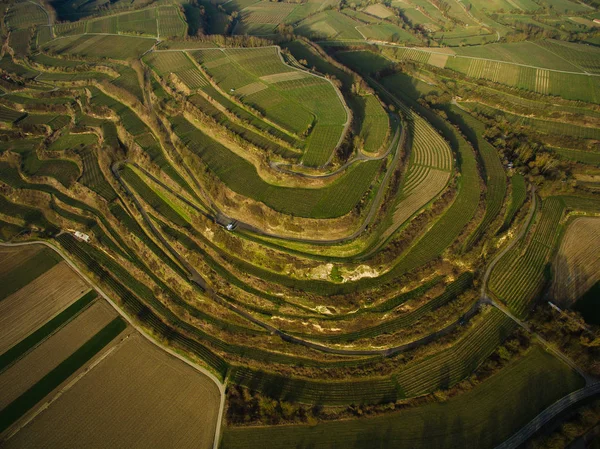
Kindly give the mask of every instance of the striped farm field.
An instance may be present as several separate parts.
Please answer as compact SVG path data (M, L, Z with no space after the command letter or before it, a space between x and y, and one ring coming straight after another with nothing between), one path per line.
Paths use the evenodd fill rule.
M308 132L308 138L304 164L312 166L320 166L328 161L339 140L348 118L343 101L331 83L324 79L284 64L276 47L264 47L251 49L205 50L194 51L192 54L223 91L238 97L244 103L255 109L278 125L299 136ZM264 87L251 89L253 93L247 94L244 89L256 83L263 83ZM243 96L235 92L241 88ZM300 79L291 79L292 74L295 78L301 75ZM310 80L309 84L303 80Z
M158 8L158 30L161 37L177 37L186 35L187 25L180 16L177 8L173 6L162 6Z
M235 368L230 378L231 381L261 391L268 392L269 396L282 400L310 404L336 405L387 402L421 395L441 389L446 389L463 379L485 360L508 335L516 325L500 311L490 309L478 322L478 326L472 328L460 339L451 346L422 360L410 363L394 372L391 377L377 377L362 379L347 379L339 381L325 381L287 377L267 372L258 373L248 369Z
M112 33L117 34L119 30L118 23L118 16L114 16L93 20L88 21L86 28L86 32L91 33Z
M513 124L529 128L539 133L566 136L570 136L578 138L600 140L600 128L579 126L570 123L532 118L515 114L478 103L472 102L460 104L470 111L490 117L501 116Z
M393 225L387 228L382 235L382 239L387 239L410 218L440 193L445 187L449 181L453 164L453 157L451 149L448 144L430 124L416 113L408 108L402 107L402 111L410 119L409 126L411 149L406 175L400 190L400 195L393 214Z
M57 400L24 431L19 432L7 442L6 448L44 446L53 448L68 445L75 447L91 447L103 445L117 446L121 444L131 447L138 445L149 447L176 445L181 448L211 449L213 445L221 393L212 380L181 361L167 354L139 335L133 334L122 343L114 346L106 352L106 358ZM130 431L139 426L144 428L144 432Z
M43 378L48 373L57 366L84 343L112 321L117 315L116 311L106 303L102 301L98 301L85 309L73 319L40 344L27 353L15 363L0 374L0 386L3 390L3 394L0 400L0 409L4 409L15 400ZM47 316L35 324L34 330L43 325L51 317Z
M22 59L29 53L30 41L32 37L32 33L30 29L12 30L9 37L9 45L14 51L15 56Z
M87 147L79 151L83 165L83 172L81 178L77 181L100 195L110 202L116 198L116 194L113 188L104 176L100 168L96 151L93 148Z
M477 152L483 164L484 180L487 188L486 195L486 211L483 219L465 244L465 249L469 248L477 242L496 218L502 209L507 188L506 175L496 149L483 138L485 127L483 123L462 111L457 106L452 106L450 110L453 117L450 117L458 126L463 134L467 137Z
M360 135L364 141L364 151L368 153L376 153L383 148L389 134L390 124L387 112L383 108L376 96L371 95L359 97L359 101L363 104L359 111L364 111L364 116L360 117L361 121Z
M532 237L521 245L517 245L504 255L498 264L491 273L489 286L491 291L508 305L513 312L519 316L527 315L537 294L544 283L545 267L548 262L561 226L560 221L565 210L564 200L560 197L551 197L544 200Z
M568 225L553 264L555 276L552 285L552 297L554 302L565 307L570 306L587 292L600 280L600 247L599 243L600 229L600 220L596 217L578 217Z
M443 403L435 403L394 412L375 417L365 417L307 425L290 425L247 427L229 427L225 429L222 445L223 449L249 449L259 446L269 449L290 448L302 441L303 447L322 449L334 447L350 447L360 449L369 449L375 447L410 447L416 449L428 449L434 447L466 447L475 440L479 449L492 449L533 418L538 412L569 392L581 387L582 379L566 365L539 347L534 347L530 352L473 389ZM557 388L546 388L547 382L552 382ZM494 420L489 419L490 415L496 416ZM511 410L505 413L501 410Z
M599 77L587 75L583 73L565 73L555 70L515 65L514 63L474 58L467 58L457 55L447 60L445 67L474 78L487 80L526 90L543 94L560 96L566 99L600 103L600 81Z
M37 25L44 25L48 23L48 17L43 7L35 2L21 1L23 2L16 2L11 5L3 18L9 29L25 29Z
M182 51L169 51L167 52L152 52L144 57L144 61L150 65L156 72L159 76L167 75L172 72L175 73L187 70L194 69L195 67L194 63L190 60L186 53Z
M77 276L65 262L61 262L35 278L0 302L2 331L0 337L0 353L4 352L53 316L67 307L74 301L88 291L89 287ZM22 269L29 265L26 260L23 265L16 265ZM21 284L16 282L16 286Z
M117 27L120 33L131 33L152 36L157 36L158 31L157 16L157 8L151 8L125 14L117 15L118 23Z
M86 31L86 22L68 22L54 25L54 34L59 37L72 36L76 36L84 34Z
M125 60L139 57L153 46L155 40L147 38L129 36L90 34L78 36L70 36L60 39L56 39L46 44L43 49L51 54L63 55L72 55L89 58L112 58L120 60Z
M502 229L507 229L511 224L513 220L525 201L527 196L527 190L524 177L520 174L514 174L511 178L511 199L510 204L507 209Z
M12 122L16 121L25 115L25 113L10 109L4 106L0 105L0 121L5 122Z

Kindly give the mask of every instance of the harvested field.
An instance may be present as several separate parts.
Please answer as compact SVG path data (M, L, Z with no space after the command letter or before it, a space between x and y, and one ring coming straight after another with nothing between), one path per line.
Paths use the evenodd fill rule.
M437 67L444 68L447 62L449 56L448 55L436 54L432 53L429 58L428 63L429 64Z
M91 288L64 262L60 262L27 285L0 302L0 353L4 352L12 346L84 294Z
M96 301L61 329L30 352L0 375L0 389L4 392L0 397L0 409L4 409L9 404L30 388L116 317L117 312L104 301Z
M554 263L554 269L555 275L552 287L552 295L555 301L563 306L568 307L591 288L600 278L600 218L582 217L576 219L567 229Z
M212 448L220 399L219 391L213 382L187 365L161 351L137 334L134 334L82 378L47 409L6 443L6 448L29 447L61 448L66 447L145 447Z
M21 260L21 263L13 266L11 260L4 259L6 264L0 263L1 266L5 266L5 272L0 275L0 300L4 299L17 291L58 263L62 259L55 253L47 248L43 248L25 260Z
M31 246L19 247L4 247L0 248L0 278L12 270L15 269L27 260L37 254L43 247L40 245L29 245Z

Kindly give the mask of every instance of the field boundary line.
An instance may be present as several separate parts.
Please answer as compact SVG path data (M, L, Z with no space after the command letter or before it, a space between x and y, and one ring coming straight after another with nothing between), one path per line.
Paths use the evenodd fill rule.
M570 61L551 50L545 48L533 41L531 41L532 44L539 48L552 54L568 63L573 66L578 68L584 72L582 73L588 74L588 72L584 69L578 65ZM550 69L545 69L548 70Z
M206 376L214 382L219 390L221 398L216 427L213 449L218 449L219 446L220 434L225 402L225 384L220 382L214 374L200 365L184 357L170 348L160 343L145 333L145 331L138 325L100 288L67 257L62 250L50 243L45 241L32 241L28 242L13 243L0 242L0 246L14 247L39 244L47 246L59 254L69 265L78 274L102 296L117 312L122 318L145 338L160 349L166 352L190 366Z
M118 343L102 353L99 357L86 367L82 367L83 371L73 378L50 399L36 409L34 413L28 417L28 418L9 434L6 437L3 441L7 441L28 425L38 416L46 410L65 393L71 389L74 385L116 350L123 345L125 341L129 338L130 333L123 338Z
M577 75L600 77L600 74L585 72L575 72L542 67L519 63L472 56L452 54L441 52L423 50L413 47L409 47L396 44L390 42L370 40L365 39L364 41L343 39L345 40L329 41L318 41L315 43L350 42L361 42L377 46L385 46L410 50L415 50L423 53L444 55L453 58L461 58L494 62L498 63L530 68L547 70L553 72Z

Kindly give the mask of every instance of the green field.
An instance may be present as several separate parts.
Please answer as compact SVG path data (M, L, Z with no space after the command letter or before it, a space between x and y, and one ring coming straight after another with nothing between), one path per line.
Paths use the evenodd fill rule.
M530 240L514 247L503 257L493 271L490 277L490 290L498 297L507 303L513 312L520 316L526 316L529 312L546 279L547 274L545 268L555 243L560 226L560 221L565 209L564 200L560 197L550 197L544 201L538 216L536 225Z
M223 51L217 50L199 50L192 53L197 60L223 91L232 95L278 125L299 136L307 136L307 146L303 160L306 165L317 166L325 164L329 159L341 136L347 116L342 100L329 81L289 66L280 59L276 48L269 47L257 49L244 49Z
M82 57L96 59L111 58L122 60L138 57L150 49L155 42L153 39L128 36L86 34L78 36L70 36L62 39L58 39L51 41L44 45L43 49L51 54L62 55L73 55L78 57Z
M530 420L542 409L567 393L582 386L582 380L565 365L541 349L536 347L522 359L511 364L482 384L465 393L442 404L432 404L391 413L375 418L368 417L334 422L323 422L313 426L278 426L227 428L223 434L223 448L251 448L259 445L270 448L286 448L291 447L308 448L347 447L365 448L394 446L399 447L408 446L418 448L445 447L463 447L476 440L479 448L493 448ZM553 389L544 387L551 381Z
M171 120L177 134L191 151L196 154L209 169L218 176L225 185L237 192L263 202L274 209L282 212L299 216L319 218L331 218L343 215L351 211L362 198L372 183L381 163L374 161L356 164L343 176L325 188L315 189L287 188L269 184L260 178L254 166L205 134L181 117L176 117Z

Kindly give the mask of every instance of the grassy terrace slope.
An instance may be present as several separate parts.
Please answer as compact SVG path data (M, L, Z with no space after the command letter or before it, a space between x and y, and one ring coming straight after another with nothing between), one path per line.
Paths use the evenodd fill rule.
M205 70L224 91L236 97L291 133L307 138L307 146L303 160L306 165L319 166L328 162L342 135L348 116L341 98L336 90L328 80L284 64L276 47L250 49L219 49L199 50L192 53Z
M258 445L268 448L313 448L346 447L361 448L384 447L407 447L427 449L433 447L464 447L476 441L478 449L492 448L511 435L514 429L523 425L536 415L538 411L564 395L582 385L582 379L561 362L539 348L535 347L524 358L513 363L485 382L472 390L442 404L433 404L391 413L375 418L352 419L336 422L325 422L312 426L286 426L247 428L227 428L223 436L223 447L227 449L254 448ZM553 389L545 388L552 381Z
M0 426L20 425L25 414L79 372L87 373L8 443L8 447L67 445L80 447L159 444L205 448L212 446L216 402L226 401L223 447L493 447L551 402L581 385L581 380L558 358L544 352L499 303L524 318L551 273L548 265L569 213L597 213L598 168L576 161L561 149L595 155L600 137L595 52L577 45L539 39L535 44L488 46L498 60L471 55L486 48L418 48L364 43L365 39L470 44L490 39L516 39L503 8L529 9L532 0L496 0L483 10L483 0L474 0L470 10L455 0L444 13L425 0L345 7L336 0L307 0L301 4L260 0L132 4L119 0L99 9L101 0L81 5L55 0L58 15L41 16L46 4L9 5L4 28L10 32L0 67L0 239L19 242L41 239L59 247L119 307L116 312L86 282L58 285L69 266L46 253L0 258L0 312L0 351ZM217 382L217 390L155 351L116 316L118 311L162 344L202 366ZM514 239L526 216L527 185L541 195L535 220L522 239ZM282 50L267 39L243 33L270 34L277 28ZM346 417L359 410L371 418L330 422L323 418ZM492 305L479 290L489 274L488 290L498 301ZM505 55L531 52L532 66ZM291 35L337 40L338 48ZM14 316L30 320L14 332L10 326ZM280 422L301 424L293 427L251 427ZM570 39L584 38L572 24ZM342 43L354 38L361 50ZM531 149L521 143L529 131ZM567 0L548 0L562 8ZM18 274L11 263L29 271ZM205 36L219 29L225 36ZM45 298L57 299L43 308Z
M176 134L195 155L231 189L238 193L263 202L270 207L278 211L303 217L322 218L330 218L342 216L350 212L363 197L374 180L382 161L368 161L355 164L339 179L322 189L290 188L281 187L267 183L257 174L255 166L205 134L181 116L170 119Z

